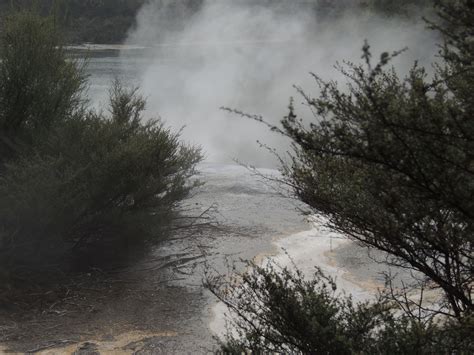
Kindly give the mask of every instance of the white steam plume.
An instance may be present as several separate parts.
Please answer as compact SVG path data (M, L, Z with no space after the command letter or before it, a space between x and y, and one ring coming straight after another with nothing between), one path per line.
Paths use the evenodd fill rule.
M140 85L148 100L148 109L152 114L161 116L168 124L178 129L186 125L182 136L188 141L202 145L210 161L227 162L234 158L259 166L272 165L270 155L258 147L257 140L284 150L287 143L262 125L233 116L218 109L223 106L241 109L246 112L260 114L269 122L276 123L286 114L289 97L297 95L292 85L302 86L309 93L318 94L309 72L313 72L329 79L342 79L333 66L336 61L349 60L360 63L364 38L369 41L374 55L384 51L393 51L407 46L410 50L394 61L394 65L404 74L416 58L423 64L430 63L436 51L434 33L426 29L423 21L402 21L348 11L333 21L319 21L307 1L277 2L266 1L261 7L249 1L221 0L206 0L198 10L169 5L174 1L155 0L145 5L137 17L137 28L130 33L128 43L151 46L153 60L141 69ZM296 103L302 101L296 96Z

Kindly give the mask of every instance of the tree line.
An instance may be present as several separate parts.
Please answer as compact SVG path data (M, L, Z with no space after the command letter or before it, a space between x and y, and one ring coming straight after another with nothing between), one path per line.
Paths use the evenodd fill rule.
M57 18L61 23L67 42L75 44L87 43L110 44L123 43L128 33L136 24L137 13L148 0L45 0L41 1L33 0L0 0L0 17L16 9L34 6L38 8L43 15L54 11ZM339 1L317 0L294 1L286 0L261 0L255 1L237 0L250 5L263 6L275 6L280 4L287 6L307 6L319 18L329 18L353 7L361 11L369 11L388 16L409 16L416 10L425 9L431 4L432 0L404 0L400 1L382 0L351 0ZM183 14L179 12L183 7L187 9L184 13L188 14L198 11L203 4L205 0L178 0L174 1L162 0L155 0L160 4L167 7L170 14L178 19Z

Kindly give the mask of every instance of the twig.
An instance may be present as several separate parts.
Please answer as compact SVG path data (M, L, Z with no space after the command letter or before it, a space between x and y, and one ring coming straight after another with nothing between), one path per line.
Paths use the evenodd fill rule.
M77 341L69 340L60 340L49 343L48 345L46 345L40 346L36 348L26 351L26 353L35 353L44 350L49 349L54 347L58 347L60 345L72 344L77 343Z

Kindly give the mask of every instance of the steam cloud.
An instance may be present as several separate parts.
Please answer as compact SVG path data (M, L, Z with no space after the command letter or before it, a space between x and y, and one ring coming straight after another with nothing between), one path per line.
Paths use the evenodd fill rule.
M144 5L137 18L137 27L129 35L128 44L152 46L152 60L141 68L139 81L143 92L148 99L148 111L163 118L167 124L179 129L184 126L183 136L187 141L202 145L209 161L228 162L235 159L258 166L272 166L272 159L266 151L258 148L257 139L284 152L288 144L283 138L271 132L263 125L231 115L218 108L222 106L237 108L249 113L261 114L269 122L276 123L286 114L289 97L294 96L297 104L301 101L293 88L294 84L303 87L308 93L317 95L316 86L308 73L313 72L327 79L343 79L333 66L337 61L348 60L359 63L364 39L369 41L374 55L384 51L393 51L407 46L410 50L392 62L401 73L405 73L416 58L422 64L431 63L436 50L434 33L428 30L422 20L412 21L392 20L349 10L343 15L331 20L318 20L307 1L267 1L259 6L254 2L230 0L205 0L199 8L191 9L187 6L178 9L172 1L155 0ZM311 116L301 105L298 110L302 116Z

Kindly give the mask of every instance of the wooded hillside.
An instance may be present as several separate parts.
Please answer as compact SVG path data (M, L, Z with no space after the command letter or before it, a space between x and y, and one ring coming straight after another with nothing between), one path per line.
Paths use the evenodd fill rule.
M75 43L91 42L96 43L118 43L123 41L127 32L134 24L136 14L146 0L65 0L61 1L47 0L36 2L42 13L47 13L51 11L56 11L66 30L66 37L68 42ZM29 6L34 2L30 0L0 0L0 11L2 15L8 14L12 7L18 8Z
M81 43L88 42L105 44L110 43L119 43L123 42L130 28L134 27L136 15L143 4L151 0L44 0L40 1L30 0L0 0L0 17L10 13L12 7L19 8L30 6L34 2L44 14L55 10L65 28L66 40L71 43ZM324 17L335 15L355 5L360 11L373 11L386 16L413 16L417 14L419 9L426 7L432 0L344 0L337 1L325 0L302 0L296 2L292 0L239 0L243 2L249 2L255 5L268 6L278 3L293 5L306 6L315 11L315 16ZM178 0L168 3L162 0L155 0L176 7L177 16L182 8L191 7L197 11L205 0Z

